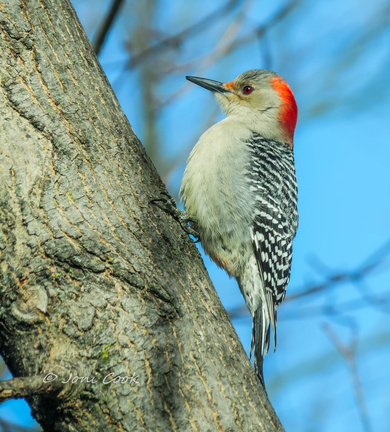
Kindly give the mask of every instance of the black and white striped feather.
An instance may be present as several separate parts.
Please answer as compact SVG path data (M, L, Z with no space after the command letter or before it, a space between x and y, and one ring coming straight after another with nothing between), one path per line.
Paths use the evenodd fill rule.
M297 197L297 185L295 171L293 149L286 143L263 138L260 134L253 134L249 144L251 153L250 174L250 186L255 202L255 212L251 234L254 253L260 278L262 291L258 301L253 302L253 326L251 352L255 348L255 367L262 376L262 362L264 351L268 352L270 341L270 325L272 325L274 345L276 349L276 335L277 307L284 299L290 275L292 256L292 242L298 226Z

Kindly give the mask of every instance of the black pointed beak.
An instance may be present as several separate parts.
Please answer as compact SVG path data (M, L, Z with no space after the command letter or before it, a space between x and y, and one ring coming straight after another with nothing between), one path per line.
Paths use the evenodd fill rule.
M204 88L213 92L224 93L229 92L229 91L225 86L225 84L220 82L209 79L198 77L190 76L186 76L186 79Z

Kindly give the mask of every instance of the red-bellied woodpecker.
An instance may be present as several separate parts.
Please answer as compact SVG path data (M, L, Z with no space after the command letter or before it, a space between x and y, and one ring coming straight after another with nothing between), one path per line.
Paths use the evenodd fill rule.
M270 324L273 330L274 344L276 348L276 309L283 300L289 280L292 256L292 243L298 226L297 193L293 149L293 137L297 119L297 106L292 92L286 82L275 73L265 70L250 70L240 75L231 82L223 83L203 78L186 77L192 82L213 92L226 114L226 118L213 126L203 134L189 156L182 182L181 195L184 202L186 215L193 221L204 250L216 263L236 279L253 319L251 353L254 348L254 369L263 383L262 371L264 352L268 352L270 340Z

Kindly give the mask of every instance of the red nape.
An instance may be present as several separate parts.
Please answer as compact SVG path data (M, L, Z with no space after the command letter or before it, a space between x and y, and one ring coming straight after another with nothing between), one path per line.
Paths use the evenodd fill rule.
M278 93L283 103L281 107L279 116L282 126L286 133L288 138L293 142L294 133L297 121L297 117L298 113L297 105L293 94L290 88L286 82L280 77L274 77L271 81L274 88Z

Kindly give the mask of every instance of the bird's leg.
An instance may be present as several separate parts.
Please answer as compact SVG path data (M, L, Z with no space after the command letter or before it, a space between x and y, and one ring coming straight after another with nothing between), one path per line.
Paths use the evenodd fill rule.
M167 193L164 192L160 194L164 196L163 197L156 199L151 200L151 204L152 203L156 205L161 209L173 216L180 224L186 233L196 238L196 242L200 241L199 240L199 233L190 225L196 225L196 221L188 216L185 211L179 209L176 204L175 200Z

